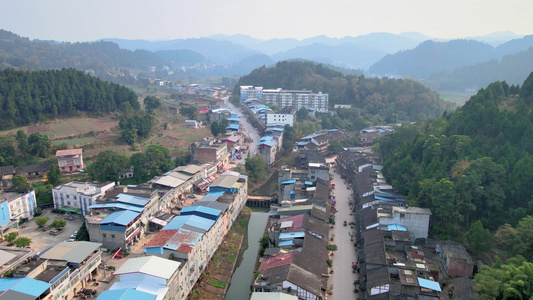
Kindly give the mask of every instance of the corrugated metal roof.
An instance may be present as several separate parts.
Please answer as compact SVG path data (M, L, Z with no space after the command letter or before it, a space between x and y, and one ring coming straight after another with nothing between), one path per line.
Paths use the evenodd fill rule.
M237 182L238 178L239 177L228 175L229 176L220 175L211 185L211 187L215 187L232 188L235 183Z
M129 210L137 212L141 212L145 209L143 207L139 207L134 205L129 205L113 202L109 203L94 204L89 206L90 209L110 208L116 208L125 210Z
M292 180L284 180L280 183L283 184L291 184L296 183L296 180L294 179Z
M202 229L206 231L210 229L214 225L215 221L210 219L205 218L194 215L181 215L173 218L162 230L170 230L179 229L185 224Z
M174 188L177 187L185 182L185 181L182 180L171 176L165 176L152 180L152 182L157 184Z
M117 195L117 202L131 204L144 207L150 200L149 198L121 193Z
M173 250L177 250L183 252L188 252L192 251L192 246L196 245L196 243L200 240L203 235L202 233L195 232L190 230L180 229L168 240L164 247L165 248Z
M63 260L68 262L77 263L81 263L96 250L100 248L102 244L98 243L83 241L78 241L74 242L62 242L58 244L49 250L39 256L44 259Z
M278 246L281 247L285 246L289 246L293 245L293 240L291 239L292 240L287 240L279 241Z
M2 266L8 262L12 259L16 257L17 255L10 253L6 251L0 250L0 266Z
M197 201L195 204L199 206L204 206L213 208L217 209L221 211L225 211L229 208L228 204L219 202L217 201L204 201L205 196L201 201Z
M103 291L97 298L99 300L115 300L119 299L150 300L155 300L157 296L153 294L141 291L136 290L131 288L126 288L122 289L119 289ZM120 282L115 283L120 285Z
M187 166L182 166L178 167L175 169L173 170L178 171L185 172L190 174L194 174L202 170L203 169L201 166L193 165L185 165Z
M210 192L206 195L203 197L202 197L201 201L215 201L225 193L222 191L218 192Z
M181 264L182 263L162 258L155 256L146 256L144 257L131 258L125 261L123 265L114 272L114 275L118 275L136 273L141 273L157 277L166 279L170 279L175 272L177 272Z
M167 293L169 289L166 285L158 284L145 280L139 281L135 280L129 280L127 281L116 282L108 289L111 290L125 289L127 288L155 295L157 300L164 299L164 297ZM135 297L131 299L136 299Z
M395 224L390 224L392 225L388 225L388 229L389 231L393 230L400 231L407 231L406 227L405 227L401 225Z
M438 282L433 281L418 277L419 286L425 288L440 292L442 292L441 288Z
M133 221L136 217L140 215L140 213L128 210L123 210L115 212L114 212L101 221L99 224L109 224L111 223L126 226Z
M182 209L180 212L181 215L192 214L196 212L198 212L215 216L219 216L222 212L220 210L204 206L190 206Z
M0 279L0 291L6 291L10 290L22 293L36 297L38 297L45 291L50 288L51 284L46 282L27 277L22 278L4 278Z
M305 232L283 232L285 233L280 233L279 238L281 240L291 239L296 238L302 238L305 236Z

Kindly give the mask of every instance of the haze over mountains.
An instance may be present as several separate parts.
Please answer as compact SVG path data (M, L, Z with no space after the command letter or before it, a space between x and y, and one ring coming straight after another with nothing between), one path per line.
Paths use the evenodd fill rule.
M32 69L71 67L84 70L93 68L98 75L125 69L135 72L154 72L154 76L169 80L199 78L215 76L242 76L263 65L268 66L282 60L309 60L348 70L358 70L368 76L411 77L420 81L435 90L455 90L476 89L496 80L506 80L510 84L521 84L533 68L533 51L527 50L533 46L533 36L519 36L509 32L501 32L479 37L447 41L435 39L413 32L399 34L375 33L353 37L335 38L319 36L302 40L290 39L259 40L245 35L217 35L204 38L166 40L160 41L114 39L105 39L94 42L69 44L51 41L30 40L0 29L0 66ZM50 62L51 56L57 63ZM515 72L508 72L511 67Z

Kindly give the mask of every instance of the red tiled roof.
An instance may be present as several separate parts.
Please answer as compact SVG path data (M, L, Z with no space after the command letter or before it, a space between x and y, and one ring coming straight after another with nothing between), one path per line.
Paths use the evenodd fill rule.
M157 233L144 247L146 248L155 247L161 247L165 246L170 239L174 236L174 234L178 232L178 228L173 230L162 230Z
M259 271L284 266L290 264L291 264L292 260L293 260L294 252L288 252L290 253L281 254L273 256L271 256L263 260L258 270Z
M56 152L56 156L66 156L77 155L81 155L83 150L84 149L68 149L66 150L59 150Z

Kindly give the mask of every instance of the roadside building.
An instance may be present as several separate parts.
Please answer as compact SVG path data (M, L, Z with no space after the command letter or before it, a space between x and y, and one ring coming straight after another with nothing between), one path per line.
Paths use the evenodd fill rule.
M40 280L45 281L51 284L50 292L52 300L64 299L72 290L87 286L89 282L97 272L97 268L102 262L101 258L100 243L96 243L80 241L74 242L62 242L53 247L40 255L40 259L30 268L23 270L30 276Z
M82 156L83 149L69 149L65 150L59 150L56 152L56 156L58 159L58 166L60 171L66 173L73 172L77 172L84 169L83 154Z
M190 147L192 156L192 160L201 164L211 162L215 163L222 162L227 155L226 160L229 156L226 142L217 141L212 138L206 138L199 142L192 143Z
M119 279L110 287L108 291L102 293L98 299L129 299L127 298L112 298L117 295L127 296L131 299L159 299L163 300L172 299L186 299L184 293L178 284L179 280L179 271L181 263L155 256L148 256L128 259L124 264L112 274Z
M27 278L0 278L0 299L4 299L8 300L13 299L27 300L36 299L43 299L49 296L50 288L51 284L38 280L25 277Z
M106 191L114 187L116 183L112 182L101 184L99 184L88 182L74 181L52 188L52 193L54 205L55 208L74 213L79 213L85 216L89 211L89 206L96 203L97 200L102 198Z
M36 202L35 191L31 190L19 190L11 189L0 192L0 235L3 235L4 231L13 226L17 226L19 221L22 219L32 219L36 208L37 208Z

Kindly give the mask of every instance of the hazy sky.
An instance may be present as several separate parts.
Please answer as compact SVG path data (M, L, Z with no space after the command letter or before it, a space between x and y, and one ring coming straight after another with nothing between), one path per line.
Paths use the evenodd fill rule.
M377 32L399 33L409 31L422 33L435 38L457 38L482 35L500 31L511 31L520 35L533 34L533 0L527 0L320 0L110 0L0 0L0 28L31 39L48 39L60 41L90 41L103 38L146 39L150 40L201 37L217 34L243 34L262 39L281 38L295 38L300 39L321 35L333 37L354 36Z

